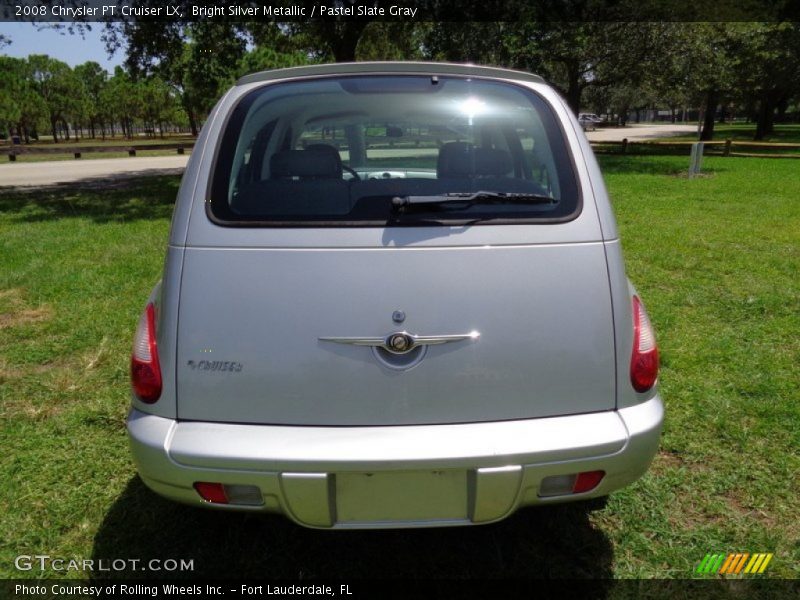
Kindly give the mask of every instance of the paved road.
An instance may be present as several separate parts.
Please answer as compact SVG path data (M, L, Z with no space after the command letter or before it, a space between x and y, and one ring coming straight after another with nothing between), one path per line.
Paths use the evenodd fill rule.
M120 178L162 173L182 173L189 156L177 156L74 160L0 164L0 186L42 186L103 178Z
M186 164L187 156L177 156L74 160L0 164L0 186L44 186L57 184L110 178L115 179L162 173L181 173ZM696 125L666 125L630 125L624 128L606 128L586 133L590 141L620 141L625 138L633 140L684 134L696 132ZM392 153L391 149L383 152Z
M637 140L667 137L678 135L682 135L693 134L697 132L697 125L693 124L685 125L681 124L645 125L630 125L618 128L602 128L595 131L591 131L587 132L587 138L591 141L621 141L626 138L630 140Z

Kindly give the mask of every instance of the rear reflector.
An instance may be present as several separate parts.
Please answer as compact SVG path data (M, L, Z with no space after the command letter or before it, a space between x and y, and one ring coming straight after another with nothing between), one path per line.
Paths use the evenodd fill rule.
M596 471L584 472L574 474L558 475L546 477L541 481L538 495L542 497L559 496L582 493L590 491L597 487L606 473L601 470Z
M140 319L135 335L131 360L131 380L134 393L144 403L154 403L159 399L162 389L162 381L156 341L155 310L153 303L148 303Z
M637 296L633 296L632 304L634 323L634 335L630 371L631 382L634 389L641 393L650 390L654 385L657 379L659 366L659 357L653 329L644 307L640 300Z
M206 501L211 503L250 506L259 506L263 504L263 499L260 489L256 486L234 484L230 485L218 483L202 482L195 482L194 487L200 496Z
M203 500L213 503L222 504L228 504L228 499L225 493L224 487L221 483L199 482L195 482L194 487Z
M578 474L572 489L572 493L582 493L590 491L595 488L596 488L605 475L605 471L599 470L598 471L584 472Z

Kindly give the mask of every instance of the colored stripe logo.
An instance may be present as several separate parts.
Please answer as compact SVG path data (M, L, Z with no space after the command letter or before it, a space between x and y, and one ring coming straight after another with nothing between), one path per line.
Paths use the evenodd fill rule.
M767 566L773 557L773 553L757 553L753 554L745 553L730 553L728 554L706 554L696 569L696 573L707 574L759 574L764 572Z

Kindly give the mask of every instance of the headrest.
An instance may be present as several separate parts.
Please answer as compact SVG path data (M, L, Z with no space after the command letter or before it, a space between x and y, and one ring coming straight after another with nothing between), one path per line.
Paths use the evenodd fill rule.
M513 168L511 157L509 153L502 150L477 147L465 142L450 142L442 146L439 153L437 168L437 177L442 178L457 178L503 176L510 172Z
M295 177L312 179L319 178L342 178L342 172L341 159L336 149L330 146L319 144L304 150L288 150L275 153L270 160L271 179L290 178Z

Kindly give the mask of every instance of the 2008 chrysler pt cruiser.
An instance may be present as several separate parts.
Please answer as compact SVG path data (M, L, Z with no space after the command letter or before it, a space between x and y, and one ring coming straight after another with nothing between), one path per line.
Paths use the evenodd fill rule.
M520 72L466 65L418 63L359 63L292 68L245 76L219 101L202 130L183 177L174 213L162 281L155 287L141 315L132 351L132 407L126 424L140 478L155 492L180 502L224 509L280 512L302 525L321 528L413 527L489 523L505 517L520 507L603 496L641 477L657 450L664 410L657 391L658 351L645 309L625 275L616 225L599 168L581 128L562 99L538 77Z

